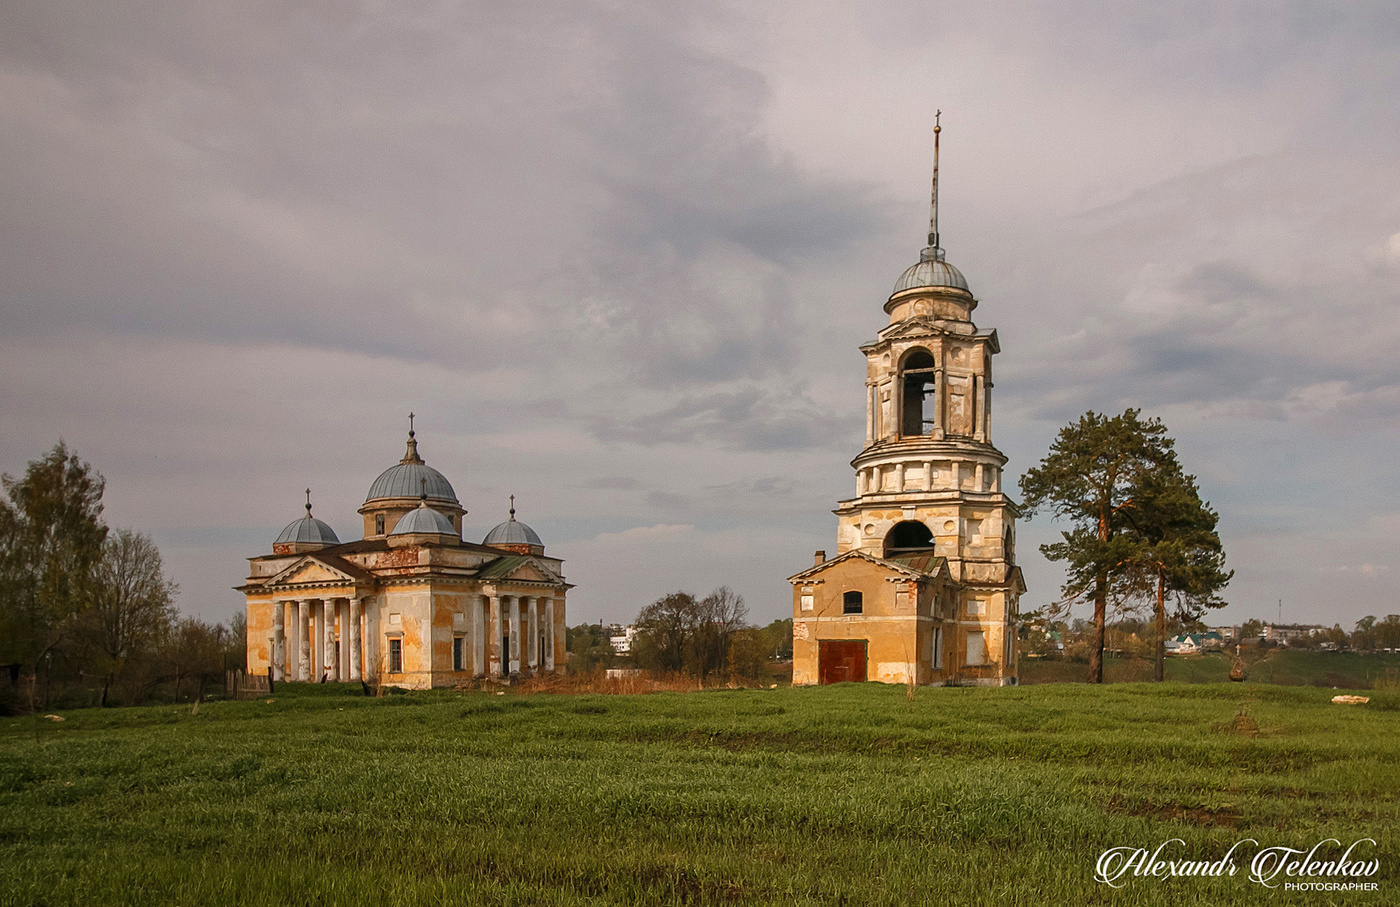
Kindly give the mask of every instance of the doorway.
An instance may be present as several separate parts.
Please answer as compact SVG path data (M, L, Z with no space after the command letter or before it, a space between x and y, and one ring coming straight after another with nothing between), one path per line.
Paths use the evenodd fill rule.
M818 684L829 684L849 681L854 682L864 682L867 678L867 640L820 640L818 654Z

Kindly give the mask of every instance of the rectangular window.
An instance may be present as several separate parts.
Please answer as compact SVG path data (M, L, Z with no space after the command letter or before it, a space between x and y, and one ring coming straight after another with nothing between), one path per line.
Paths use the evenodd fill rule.
M814 596L809 592L804 592L800 597L800 607L801 611L810 611L814 610Z
M967 635L967 650L966 665L983 665L986 659L985 638L985 631L970 631Z
M943 635L941 626L934 629L933 638L933 648L932 661L933 667L941 669L943 666Z
M464 670L463 660L464 648L464 638L461 636L454 636L453 641L453 671L460 671Z
M986 615L986 602L982 600L968 600L966 607L967 615L971 617L981 617Z
M863 611L863 597L861 591L849 591L844 593L843 600L843 614L861 614Z
M402 656L402 640L397 638L392 638L388 640L388 659L389 665L388 669L389 673L402 673L403 669Z

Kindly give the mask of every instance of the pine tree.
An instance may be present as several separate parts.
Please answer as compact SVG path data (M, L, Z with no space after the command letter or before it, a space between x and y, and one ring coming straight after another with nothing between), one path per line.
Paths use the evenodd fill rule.
M1173 442L1159 419L1141 420L1137 409L1127 409L1122 415L1109 417L1092 411L1061 430L1046 457L1020 479L1025 515L1030 519L1039 509L1047 509L1053 518L1067 520L1073 528L1062 533L1062 542L1040 546L1049 560L1067 562L1067 578L1063 588L1064 602L1090 597L1094 607L1089 682L1102 683L1105 621L1109 601L1131 595L1133 571L1141 556L1141 539L1132 532L1124 509L1134 505L1133 493L1145 482L1145 475L1174 464Z

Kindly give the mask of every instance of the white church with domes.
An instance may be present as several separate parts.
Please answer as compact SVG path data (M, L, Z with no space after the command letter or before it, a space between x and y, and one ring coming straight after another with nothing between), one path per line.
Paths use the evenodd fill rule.
M536 531L516 519L513 495L508 519L491 530L480 545L462 539L464 510L450 482L419 456L415 432L410 428L405 455L373 482L362 508L363 539L342 543L329 525L313 516L308 492L306 515L288 525L272 544L272 553L251 557L248 580L237 589L247 597L247 672L271 675L274 681L374 681L407 688L454 687L480 678L509 679L553 671L564 662L566 591L561 559L548 556Z

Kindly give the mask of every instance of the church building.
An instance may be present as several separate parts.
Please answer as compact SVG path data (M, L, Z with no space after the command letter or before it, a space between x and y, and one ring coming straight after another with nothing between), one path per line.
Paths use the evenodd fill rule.
M962 273L946 260L937 228L939 126L935 126L932 212L928 242L918 261L902 274L884 305L890 323L860 350L866 357L866 446L854 460L855 497L839 502L836 557L817 551L814 566L789 578L793 586L794 684L873 680L892 683L1001 685L1017 682L1017 602L1026 589L1014 556L1016 505L1002 490L1003 455L991 442L992 356L1000 351L996 330L979 330L970 318L978 303Z
M562 669L565 649L565 595L570 586L563 578L561 560L546 555L542 540L527 524L516 520L513 495L509 515L477 544L463 540L463 509L450 482L420 457L414 430L410 427L405 456L375 479L359 512L363 518L363 540L341 543L330 525L312 516L309 490L305 516L289 524L272 544L272 553L250 558L250 573L243 587L247 611L247 669L250 674L272 673L273 681L375 681L407 688L451 687L480 678L509 679Z

